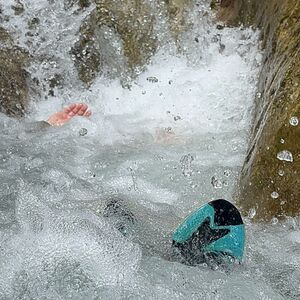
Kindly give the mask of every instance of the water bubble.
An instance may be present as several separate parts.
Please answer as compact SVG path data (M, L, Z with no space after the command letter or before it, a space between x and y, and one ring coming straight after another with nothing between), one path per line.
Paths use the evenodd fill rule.
M146 80L153 83L157 83L158 82L158 78L157 78L153 76L154 77L147 77L147 79Z
M172 127L168 127L164 128L164 130L168 133L172 133ZM190 155L190 154L189 153L189 155Z
M216 176L213 176L211 179L211 183L214 188L219 189L223 187L223 185L222 181L216 178Z
M215 43L220 41L220 34L216 34L218 35L214 35L211 40L211 42Z
M279 170L278 172L279 176L284 176L284 174L285 174L283 170Z
M279 194L275 191L274 190L271 194L271 196L273 199L277 199L279 196Z
M180 160L182 172L185 177L189 177L192 176L193 172L192 167L192 163L194 159L192 155L191 154L187 154L187 155L182 156Z
M232 149L234 152L238 151L238 145L234 144L233 146L232 144Z
M293 126L297 126L299 123L299 119L296 117L294 116L290 118L289 123Z
M226 46L224 44L220 43L219 46L219 53L222 53L225 49Z
M271 223L272 225L276 225L279 221L278 220L275 216L273 219L272 217Z
M226 181L223 181L223 185L227 187L228 185L229 187L229 185L228 181L224 180Z
M256 209L254 208L252 208L250 209L248 214L249 218L253 219L255 217L256 213Z
M231 175L231 171L229 170L225 170L224 173L225 176L228 177Z
M132 182L132 186L128 188L128 190L132 190L132 187L134 191L138 191L139 190L137 182L136 169L137 171L138 167L136 163L134 163L134 166L131 166L126 169L131 173Z
M284 150L280 152L277 155L277 159L281 160L282 161L293 162L293 156L291 152L287 150Z
M89 131L85 128L81 128L79 131L79 135L81 136L85 136L88 132Z
M298 226L296 218L290 217L286 216L288 217L285 217L285 222L288 227L293 230L297 230L299 226ZM297 241L300 243L300 240Z
M286 143L285 142L285 141L282 137L280 140L281 145L282 144Z

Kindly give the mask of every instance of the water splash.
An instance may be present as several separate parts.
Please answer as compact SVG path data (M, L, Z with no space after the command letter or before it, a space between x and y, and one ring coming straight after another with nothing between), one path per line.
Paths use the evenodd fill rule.
M222 181L215 176L214 175L211 179L211 183L214 188L216 189L220 189L224 186L223 185Z
M32 120L44 119L67 102L78 100L88 102L95 115L89 119L74 119L64 127L34 134L23 130L18 122L0 115L1 128L0 211L0 299L60 298L85 299L99 298L104 299L145 298L166 299L210 298L281 299L282 286L291 293L291 274L298 278L299 260L291 242L286 240L285 228L273 226L274 231L251 224L248 228L247 268L242 267L229 274L218 271L214 272L203 266L192 268L166 260L170 246L169 235L188 213L210 199L218 197L231 198L234 185L246 154L251 118L249 112L252 108L261 56L257 49L259 32L243 28L228 28L214 24L208 1L196 1L189 18L189 32L178 38L178 46L170 41L167 22L162 14L155 30L159 32L160 50L143 73L124 88L119 81L100 76L88 89L84 89L76 75L70 50L76 41L76 35L83 19L92 12L93 4L83 11L65 10L65 1L23 0L25 12L16 17L10 7L15 1L8 0L1 3L5 15L11 18L4 26L11 27L19 44L46 61L32 63L27 70L39 81L40 97L33 105L34 111L28 118ZM130 209L135 221L130 238L126 238L118 231L122 226L115 228L113 220L102 215L111 199L119 199ZM122 54L121 45L112 31L104 29L117 54ZM38 15L39 21L31 31L33 36L26 37L28 22L32 23ZM173 128L157 140L157 133L163 128ZM278 270L282 271L286 266L288 274L278 280ZM50 83L63 82L49 94ZM89 132L83 137L78 134L83 127ZM157 1L148 1L154 9ZM254 208L248 217L254 217L256 212Z
M180 160L181 165L182 173L185 177L189 177L193 175L192 162L194 161L194 157L190 154L189 154L182 156L182 158Z
M255 208L251 208L248 213L249 218L252 219L255 217L256 213L256 209Z
M275 199L279 198L279 193L275 191L274 190L271 194L271 196L274 200Z
M82 136L84 136L88 134L88 130L85 128L81 128L79 131L79 135Z
M294 117L291 117L289 121L290 125L295 126L297 126L299 123L299 119L297 117L293 116Z
M278 154L277 152L277 159L281 160L282 161L293 162L293 156L291 152L287 150L283 150L284 151L280 151Z

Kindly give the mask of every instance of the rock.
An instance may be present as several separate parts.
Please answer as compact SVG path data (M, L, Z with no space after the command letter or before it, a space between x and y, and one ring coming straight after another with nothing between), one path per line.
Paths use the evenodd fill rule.
M262 47L265 49L262 68L259 80L258 90L261 97L256 98L256 107L249 151L242 171L237 196L238 202L246 214L256 209L254 220L268 220L285 216L300 216L300 125L296 125L295 119L300 119L300 2L296 0L279 1L275 0L266 1L254 0L249 1L243 0L227 0L222 2L219 17L223 20L227 19L228 24L239 24L252 25L261 28ZM289 153L293 159L280 159L283 153Z
M0 27L0 47L2 46L11 45L13 44L13 40L9 34L4 28Z
M73 56L74 60L80 79L88 85L92 83L96 76L101 71L106 71L109 75L120 74L124 65L127 70L126 75L133 75L147 63L157 48L157 40L153 33L154 19L154 14L149 5L145 2L137 0L117 0L113 1L103 0L95 0L96 8L92 13L84 22L81 27L79 40L74 46L71 52ZM122 60L119 59L123 56Z
M188 10L187 10L191 4L191 0L165 0L169 17L168 16L170 30L176 40L178 39L180 34L186 30L188 26L187 18L186 18Z
M17 47L11 45L13 41L9 34L5 30L0 28L0 66L1 64L0 73L0 110L1 112L11 116L23 116L27 106L28 102L28 94L29 90L27 84L27 74L24 68L28 58L28 55L21 49Z
M125 82L133 78L143 70L150 59L156 51L158 46L158 41L157 32L155 32L154 27L159 18L157 14L167 14L170 30L175 40L178 40L180 34L189 27L186 21L187 9L192 0L170 0L158 1L155 9L150 4L145 1L135 0L91 0L96 4L96 8L82 24L79 35L79 39L75 44L71 52L80 79L88 86L92 83L98 74L104 72L111 77L118 76ZM83 8L87 6L90 2L85 0L88 4L82 5L79 4L84 1L68 0L68 3L76 3Z
M90 85L96 77L100 72L103 64L103 60L100 48L101 48L100 41L97 40L95 36L97 27L96 16L96 12L94 12L83 24L81 27L79 40L77 41L71 51L72 58L75 64L80 80L84 82L85 84Z

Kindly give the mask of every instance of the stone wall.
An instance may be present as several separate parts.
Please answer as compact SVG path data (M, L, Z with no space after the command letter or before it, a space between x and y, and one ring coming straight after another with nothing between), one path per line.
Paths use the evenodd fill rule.
M300 215L300 134L300 86L300 1L296 0L225 0L220 2L219 18L231 25L251 25L261 29L262 46L265 50L262 69L259 80L252 134L249 150L241 175L239 187L237 194L237 199L244 212L248 213L256 220L268 220L272 218L279 218L285 216L295 216Z

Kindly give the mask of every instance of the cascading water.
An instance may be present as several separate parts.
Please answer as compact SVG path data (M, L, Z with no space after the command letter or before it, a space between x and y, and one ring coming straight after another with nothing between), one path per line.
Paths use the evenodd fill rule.
M88 103L94 113L90 119L76 118L62 128L52 128L38 132L24 128L23 122L1 115L0 186L0 299L294 299L300 297L299 246L299 219L287 219L283 224L274 219L272 224L254 225L247 220L247 252L244 264L227 273L222 270L212 270L206 266L190 267L169 260L171 233L186 215L207 201L217 198L232 200L232 192L247 149L247 140L251 123L251 113L261 59L257 31L241 28L216 28L208 1L195 1L189 16L192 25L180 41L181 54L177 54L175 45L170 36L164 15L158 15L156 27L159 49L145 70L123 88L124 82L101 74L87 90L79 80L70 53L82 20L93 10L93 5L80 12L66 9L66 1L27 0L23 2L25 9L22 16L14 15L11 6L16 2L7 0L2 4L2 13L10 17L4 26L14 32L17 43L40 59L30 65L27 70L39 85L26 122L44 119L67 103L79 101ZM121 66L124 61L121 42L108 31L106 33L114 46ZM52 74L59 74L64 84L49 91ZM39 21L32 34L28 37L28 21L38 16ZM107 208L114 203L120 205L121 213L117 218ZM107 66L115 60L107 52ZM154 1L148 0L151 7L155 11Z

